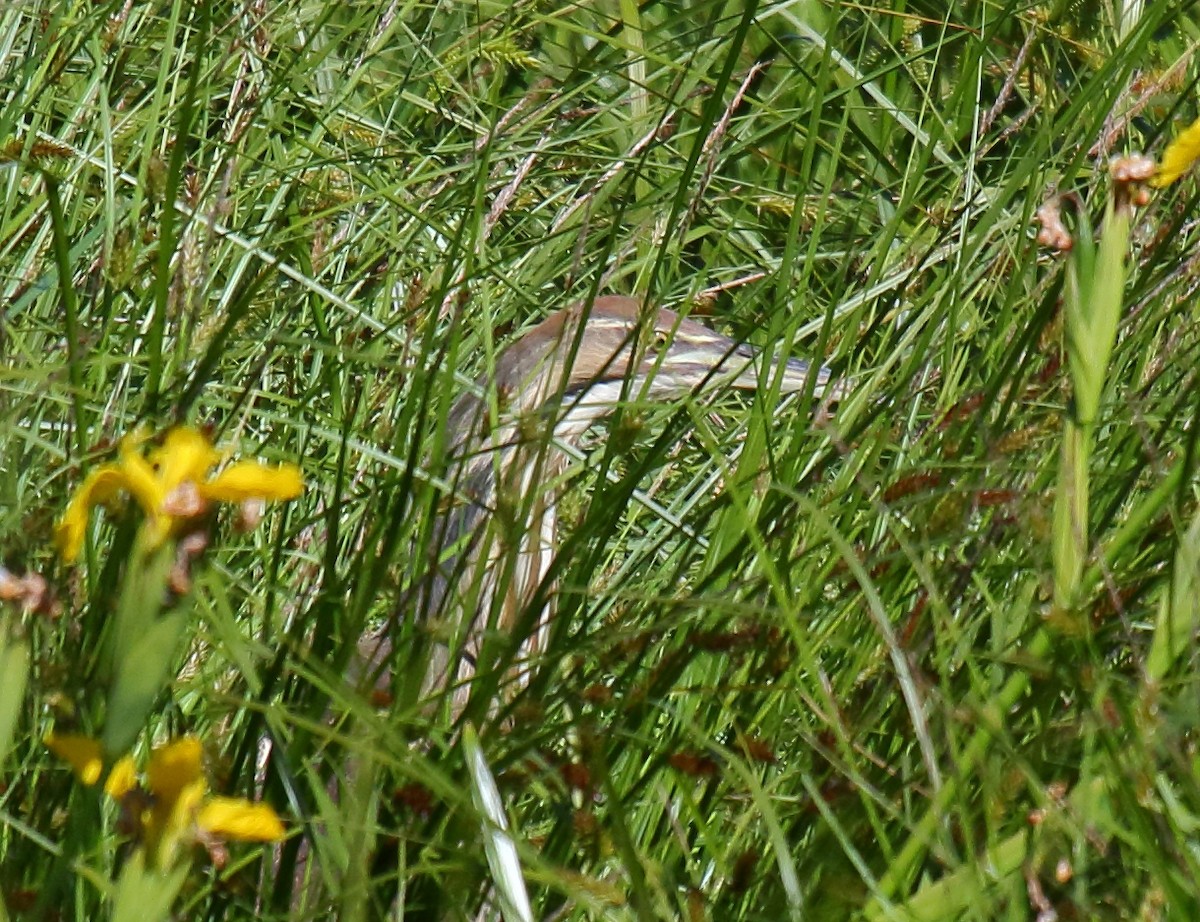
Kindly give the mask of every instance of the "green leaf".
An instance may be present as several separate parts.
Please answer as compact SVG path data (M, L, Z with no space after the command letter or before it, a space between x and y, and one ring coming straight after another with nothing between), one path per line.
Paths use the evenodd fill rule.
M178 895L191 865L186 861L166 872L146 868L144 850L138 849L123 867L117 883L112 918L113 922L158 922L169 917L171 906Z
M29 645L22 641L8 643L0 636L0 766L2 766L12 744L15 729L19 718L28 676L29 662Z
M1200 583L1197 578L1200 573L1200 513L1198 513L1184 536L1175 555L1172 582L1160 597L1159 611L1152 642L1146 665L1147 678L1157 681L1165 676L1181 653L1189 646L1200 623Z
M1127 212L1114 208L1110 202L1101 229L1101 239L1094 249L1088 238L1090 231L1085 224L1081 231L1068 276L1066 312L1068 359L1073 382L1076 419L1086 427L1095 423L1123 306L1130 224Z
M102 739L105 751L111 756L119 755L129 748L142 728L147 716L172 673L181 637L187 623L187 613L176 611L162 617L147 629L133 645L125 659L118 663L109 697L104 733Z
M936 881L919 888L914 895L899 908L876 903L869 906L866 916L869 920L898 918L915 922L938 922L962 919L973 909L977 911L993 902L989 896L989 890L1010 875L1019 872L1028 854L1029 832L1023 829L989 849L983 860L967 864Z
M167 591L168 578L173 565L174 543L168 543L154 550L146 550L143 545L143 535L139 536L125 572L121 594L117 608L113 638L108 657L109 676L114 676L127 667L134 649L153 626L163 606Z
M1052 554L1054 570L1055 600L1060 608L1068 608L1074 601L1082 575L1088 547L1088 517L1089 499L1088 460L1090 453L1090 435L1083 428L1068 419L1064 427L1058 482L1055 494Z

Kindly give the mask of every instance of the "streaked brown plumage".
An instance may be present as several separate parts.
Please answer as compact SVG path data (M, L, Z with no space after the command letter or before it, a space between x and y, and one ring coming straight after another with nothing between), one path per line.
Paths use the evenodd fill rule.
M611 413L623 401L664 401L722 386L753 389L779 375L782 394L804 390L812 373L808 363L793 359L759 370L754 361L757 351L670 311L647 309L634 298L611 296L558 311L505 349L496 360L494 382L479 381L483 396L469 393L456 400L447 419L446 479L454 489L435 525L428 574L402 599L398 618L438 619L454 636L432 666L426 687L440 686L451 676L461 684L456 700L463 703L483 637L488 630L509 631L520 624L531 629L518 658L516 676L526 679L532 658L544 645L551 615L548 587L543 587L556 547L556 492L569 459L555 443L575 444L594 423ZM359 647L369 661L380 663L387 645L371 636ZM814 393L832 398L829 370L817 368Z

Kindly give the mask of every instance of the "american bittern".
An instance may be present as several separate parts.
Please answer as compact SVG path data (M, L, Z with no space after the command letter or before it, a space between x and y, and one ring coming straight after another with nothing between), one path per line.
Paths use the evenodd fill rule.
M646 309L633 297L607 296L557 312L504 350L495 361L494 381L479 381L483 396L467 393L452 406L446 428L447 478L454 490L436 521L429 545L436 550L427 575L402 601L398 617L437 620L447 636L426 677L426 689L453 679L460 683L455 710L461 710L483 638L491 631L508 632L521 625L529 630L517 658L517 677L526 678L532 657L544 647L550 622L551 598L545 583L557 544L557 490L570 458L559 446L576 444L591 426L627 401L663 401L722 386L753 389L778 377L782 394L804 390L814 372L808 362L792 359L761 368L757 351L670 311ZM372 635L359 646L367 660L378 664L387 656L388 644ZM818 366L812 388L828 400L829 370Z

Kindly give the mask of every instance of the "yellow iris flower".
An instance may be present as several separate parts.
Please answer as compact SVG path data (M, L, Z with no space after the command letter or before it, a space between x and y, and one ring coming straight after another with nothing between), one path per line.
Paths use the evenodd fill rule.
M1162 188L1176 181L1190 169L1200 157L1200 118L1176 136L1166 148L1155 176L1150 181L1155 188Z
M144 437L134 434L121 441L117 461L92 470L78 489L57 526L56 539L63 559L70 564L78 557L84 538L91 509L124 493L133 497L146 515L146 532L151 546L158 546L172 534L177 524L203 512L211 502L240 502L252 499L288 500L299 496L303 489L303 478L296 465L267 465L252 460L233 463L210 478L210 473L223 458L204 435L189 426L169 430L162 445L143 454L140 449Z
M103 752L99 741L86 736L70 734L50 734L44 740L45 745L57 756L68 763L75 772L77 776L85 785L92 786L98 782L103 771Z
M267 842L284 838L285 827L271 806L242 799L210 795L203 769L203 755L200 740L186 735L154 749L147 768L144 788L139 787L133 759L127 755L112 766L104 786L107 794L130 810L135 833L142 839L150 862L162 868L172 866L182 846L224 840ZM69 764L83 783L94 787L104 770L100 742L85 736L49 734L44 741L50 750Z

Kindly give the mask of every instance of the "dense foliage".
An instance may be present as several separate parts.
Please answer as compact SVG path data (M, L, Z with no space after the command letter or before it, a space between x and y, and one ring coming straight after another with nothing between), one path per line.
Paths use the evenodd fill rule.
M1200 650L1200 520L1197 516L1196 176L1152 192L1109 173L1111 156L1160 152L1196 115L1198 15L1177 3L842 3L698 0L274 2L20 0L0 6L0 547L11 601L0 602L0 918L477 918L527 889L535 918L1167 918L1200 909ZM360 632L385 620L421 571L442 489L438 459L449 402L493 366L498 349L557 307L608 292L636 293L761 347L825 361L852 391L828 420L806 399L735 395L631 407L593 434L562 495L557 621L533 684L508 695L500 669L478 679L502 707L472 706L459 724L419 694L435 631L401 615L394 631L403 669L390 695L372 695L344 679ZM183 423L242 458L300 465L307 489L247 530L224 509L182 575L168 548L147 547L136 501L91 517L78 563L57 559L54 528L78 486L137 432L151 445ZM271 804L286 824L282 843L199 846L155 871L122 796L105 796L41 743L49 731L106 740L105 760L196 737L205 747L204 790ZM519 881L498 871L496 830L480 818L492 774L521 860Z

